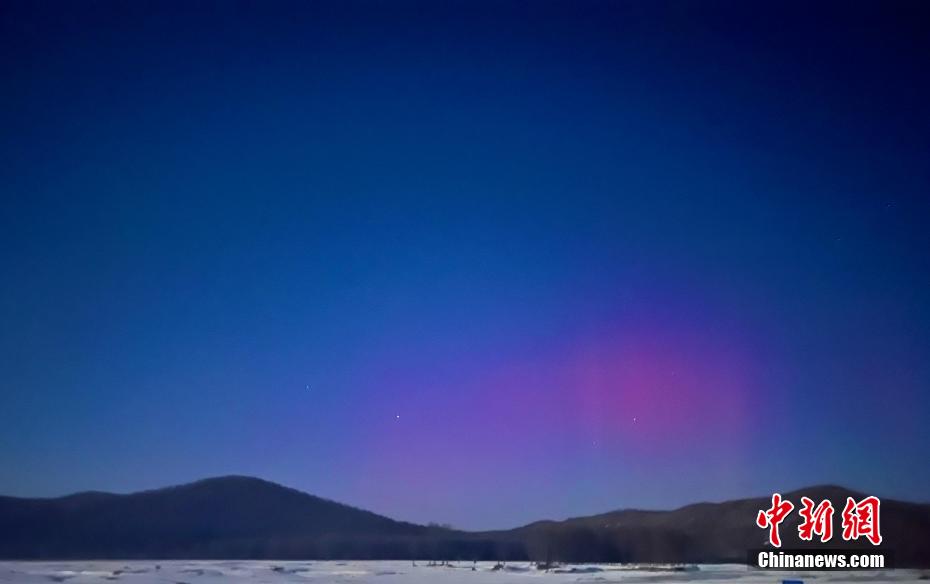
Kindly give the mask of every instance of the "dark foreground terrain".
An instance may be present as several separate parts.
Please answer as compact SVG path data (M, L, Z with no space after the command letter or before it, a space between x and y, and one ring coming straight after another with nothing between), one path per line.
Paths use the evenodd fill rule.
M507 531L468 532L404 523L255 478L221 477L178 486L124 495L92 492L51 499L0 497L0 559L154 558L337 559L511 560L516 561L705 563L745 562L747 549L762 547L767 534L753 524L757 511L770 505L767 498L696 504L669 511L624 510L561 521L542 521ZM881 506L882 549L893 550L897 566L930 567L930 505L883 499ZM840 511L847 496L859 498L863 495L836 486L817 486L784 495L797 504L803 494L817 501L827 498L840 507L835 514L835 534L840 534ZM799 516L796 511L782 525L783 548L803 547L796 538ZM836 535L829 547L849 547ZM863 540L855 547L872 547Z

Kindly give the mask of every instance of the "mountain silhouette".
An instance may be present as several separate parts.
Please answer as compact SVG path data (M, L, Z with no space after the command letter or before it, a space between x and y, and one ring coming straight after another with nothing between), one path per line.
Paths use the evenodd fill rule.
M428 528L397 521L256 478L231 476L207 479L188 484L124 495L94 492L83 493L52 499L0 498L0 557L263 557L293 553L338 554L338 550L318 550L313 548L325 543L334 548L340 544L423 535Z
M128 494L89 492L48 499L0 497L0 559L169 558L509 560L518 561L699 563L745 562L748 549L765 547L766 532L755 526L756 513L770 505L769 497L689 505L672 511L622 510L561 521L540 521L510 530L469 532L402 522L256 478L229 475L188 484ZM881 529L884 540L880 549L893 551L897 566L930 566L930 505L883 499L881 505ZM817 501L828 499L834 503L834 539L827 544L800 542L797 537L798 510L782 523L783 548L815 547L876 549L866 542L844 542L841 537L841 511L848 495L859 500L865 495L838 486L818 486L782 494L799 507L802 495Z
M757 527L755 521L758 511L771 505L770 496L715 503L696 503L670 511L623 510L557 522L542 521L517 529L532 555L538 556L546 551L557 560L575 562L613 561L624 562L745 563L748 550L769 548L767 531ZM880 508L880 521L883 543L877 549L865 540L847 542L842 539L842 510L848 496L860 501L865 495L842 487L826 485L806 488L782 494L783 498L794 503L795 509L781 524L782 549L816 548L882 550L892 551L897 566L927 566L930 562L930 505L883 499ZM798 512L803 495L817 503L827 498L834 506L833 539L826 543L801 541L798 536L798 527L802 519Z

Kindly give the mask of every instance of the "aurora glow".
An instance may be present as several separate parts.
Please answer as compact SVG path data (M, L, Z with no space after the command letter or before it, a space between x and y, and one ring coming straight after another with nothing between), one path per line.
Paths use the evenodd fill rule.
M837 483L885 497L927 500L930 406L930 97L926 3L404 2L105 2L82 4L4 2L0 14L0 183L3 193L0 238L0 494L49 495L88 489L127 491L224 474L251 474L402 519L486 529L626 507L660 507L785 491L816 483Z

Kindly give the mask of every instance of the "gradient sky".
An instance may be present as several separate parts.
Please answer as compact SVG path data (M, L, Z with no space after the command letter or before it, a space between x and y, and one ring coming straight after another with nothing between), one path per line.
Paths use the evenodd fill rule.
M526 2L2 2L0 21L0 493L41 497L88 489L129 491L229 473L255 475L403 519L485 529L631 506L664 508L829 482L902 499L930 500L930 16L926 3Z

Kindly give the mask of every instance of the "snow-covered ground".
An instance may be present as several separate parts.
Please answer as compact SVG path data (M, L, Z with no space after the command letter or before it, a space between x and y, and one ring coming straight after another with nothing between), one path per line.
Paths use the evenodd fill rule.
M415 584L557 584L569 582L607 582L646 583L679 582L742 584L780 583L787 579L821 583L867 582L871 583L928 581L930 572L910 570L892 570L876 572L762 572L739 565L697 566L685 571L676 571L669 568L607 565L570 566L544 573L523 563L509 563L504 570L493 570L493 563L478 563L473 571L471 563L460 563L450 567L431 567L421 563L415 568L411 562L374 562L362 561L344 562L206 561L74 561L70 562L0 562L0 582L22 584L47 584L59 582L67 584L238 584L255 583L278 584L300 583Z

